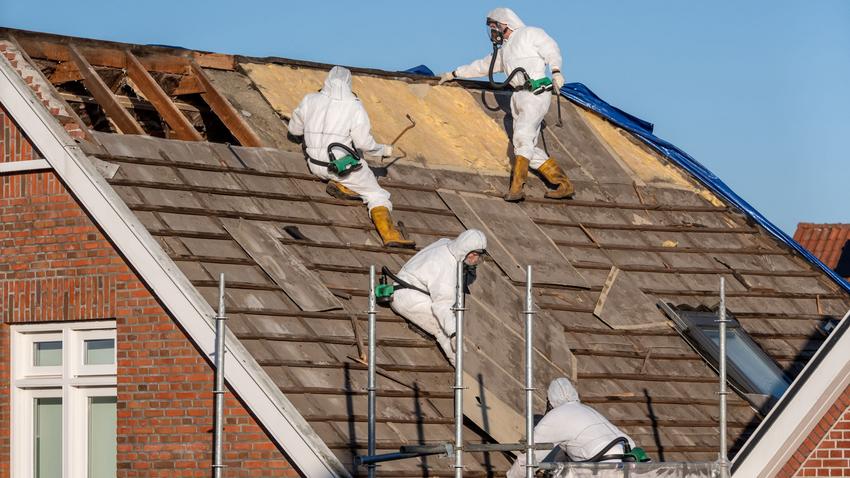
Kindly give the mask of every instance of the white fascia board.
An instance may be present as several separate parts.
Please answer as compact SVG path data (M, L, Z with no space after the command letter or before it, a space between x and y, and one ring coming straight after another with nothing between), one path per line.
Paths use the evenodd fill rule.
M850 315L849 310L831 334L838 334L841 329L840 336L828 338L795 379L786 393L772 409L732 461L733 478L773 478L788 461L813 429L850 383L850 331L846 331Z
M37 159L35 160L29 160L9 162L0 163L0 174L9 174L40 171L52 169L52 168L48 161L44 159Z
M201 351L212 363L214 354L215 330L214 320L215 312L96 169L74 141L39 101L4 57L0 56L0 101L29 139L70 189L90 216L116 245L142 279L153 291ZM306 477L350 477L346 469L234 335L227 331L225 378L300 472Z

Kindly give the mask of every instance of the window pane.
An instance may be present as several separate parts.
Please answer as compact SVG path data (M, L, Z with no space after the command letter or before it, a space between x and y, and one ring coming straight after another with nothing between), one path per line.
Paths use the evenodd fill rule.
M34 342L33 366L62 366L62 341L43 341L43 342Z
M102 365L114 363L114 352L115 346L114 339L96 339L92 340L84 340L84 347L85 351L84 358L84 364L89 365Z
M750 344L741 337L738 329L727 329L727 360L735 364L757 388L756 392L776 398L782 395L789 385L778 370L765 361L764 357L751 348ZM704 330L705 334L719 347L719 330L715 329Z
M36 398L34 402L35 413L34 448L35 478L61 478L62 470L62 398Z
M88 478L114 478L117 472L116 463L117 449L116 432L117 428L116 407L116 397L91 397L89 401L88 440Z

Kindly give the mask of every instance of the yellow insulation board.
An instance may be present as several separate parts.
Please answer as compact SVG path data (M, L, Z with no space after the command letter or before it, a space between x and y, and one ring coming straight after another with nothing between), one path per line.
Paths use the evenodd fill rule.
M372 124L373 135L378 142L389 143L410 123L404 115L408 114L416 121L416 127L406 132L396 144L408 155L403 161L434 168L462 171L477 171L488 174L505 175L509 174L508 138L503 128L485 113L469 92L457 87L412 84L404 81L361 75L353 75L353 90L364 104ZM288 117L306 94L319 91L328 72L322 70L270 64L245 63L241 66L272 106L281 114Z
M680 170L674 166L665 162L660 158L636 144L617 128L606 120L593 113L580 108L578 109L588 124L590 124L599 136L621 159L626 166L631 169L633 175L648 184L654 186L668 185L672 187L694 191L713 205L720 207L725 205L708 190L699 186L692 181Z

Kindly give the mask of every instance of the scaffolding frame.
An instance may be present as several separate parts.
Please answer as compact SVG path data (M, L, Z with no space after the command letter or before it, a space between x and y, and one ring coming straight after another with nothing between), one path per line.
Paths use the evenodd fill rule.
M213 458L211 466L214 478L222 478L224 466L223 461L223 423L224 395L226 391L224 380L224 364L226 326L225 303L225 275L221 272L219 280L219 301L218 312L215 318L215 350L214 354L215 384L213 392L214 405Z
M482 452L526 452L525 478L532 478L537 469L552 471L560 465L569 467L571 463L535 462L534 450L553 450L558 443L534 443L533 405L534 389L533 384L533 319L536 314L534 310L532 266L526 266L525 308L522 312L525 317L525 385L526 411L525 415L526 435L525 440L519 443L499 444L463 443L463 324L465 305L463 259L457 262L456 300L452 309L455 313L456 325L455 345L456 349L455 383L453 387L455 411L455 443L447 443L402 446L398 452L375 455L375 401L376 395L374 362L376 346L375 328L376 314L375 285L375 266L370 266L368 360L368 455L356 457L355 464L368 466L370 478L374 478L376 463L435 455L454 456L455 478L463 477L463 453ZM720 430L718 459L716 463L721 478L728 478L727 428L726 344L727 326L725 292L725 278L721 275L719 291L720 301L717 322L719 326L719 388ZM579 464L586 467L586 463Z

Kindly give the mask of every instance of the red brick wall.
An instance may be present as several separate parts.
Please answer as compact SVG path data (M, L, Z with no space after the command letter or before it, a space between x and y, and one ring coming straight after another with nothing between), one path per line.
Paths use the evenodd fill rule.
M825 414L777 476L782 478L822 476L850 476L850 386L848 386L832 406Z
M111 318L116 320L118 357L118 477L202 477L210 476L213 372L207 362L104 237L52 172L3 175L0 199L0 315L0 478L9 477L10 432L9 427L9 323L80 320ZM297 476L283 455L231 393L226 404L225 459L228 477L271 476ZM36 154L1 107L3 161L30 159Z

